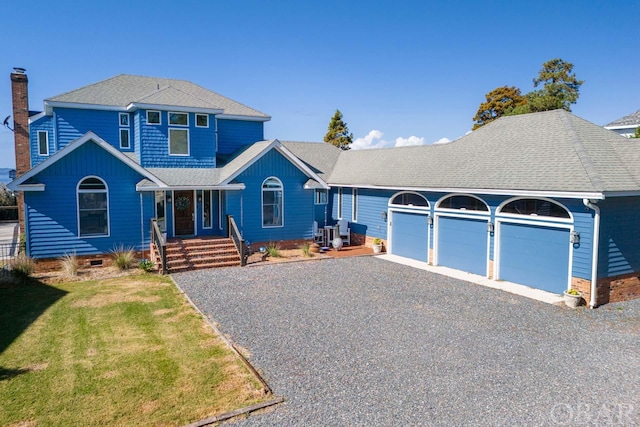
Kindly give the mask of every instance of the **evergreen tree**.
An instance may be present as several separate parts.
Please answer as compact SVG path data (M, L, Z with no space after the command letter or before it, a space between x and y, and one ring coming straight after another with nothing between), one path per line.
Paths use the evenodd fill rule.
M350 145L353 141L353 134L349 132L347 124L343 120L342 113L338 109L332 117L328 129L328 130L324 138L324 142L332 144L343 150L350 150Z
M521 95L520 88L504 86L495 89L485 95L486 101L482 103L473 119L475 122L472 131L504 115L514 108L526 103L525 97Z

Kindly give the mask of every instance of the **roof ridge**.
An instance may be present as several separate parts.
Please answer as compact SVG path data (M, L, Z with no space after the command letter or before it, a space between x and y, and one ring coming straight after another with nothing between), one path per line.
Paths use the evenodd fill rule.
M215 105L210 102L199 97L193 94L187 92L171 85L159 89L158 89L133 102L141 102L144 100L162 92L172 89L182 93L190 97L198 100L215 108L222 108Z
M559 118L567 129L571 138L574 149L587 174L588 178L595 187L601 190L604 190L604 183L597 171L595 166L591 158L587 152L586 148L579 136L573 124L570 120L568 114L559 114ZM567 111L561 110L565 113Z

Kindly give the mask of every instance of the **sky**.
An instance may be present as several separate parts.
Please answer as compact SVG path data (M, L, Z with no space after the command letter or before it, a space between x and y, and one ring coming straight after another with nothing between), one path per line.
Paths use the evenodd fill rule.
M9 75L14 67L27 68L30 110L42 110L44 99L123 73L188 80L273 116L265 125L265 138L286 141L322 141L333 113L339 108L355 139L353 149L439 143L454 140L470 132L475 114L486 93L501 85L517 86L525 93L534 89L532 81L546 61L557 57L574 64L575 76L585 81L572 113L601 126L640 109L639 0L532 1L330 0L136 1L31 0L3 4L0 16L0 82L0 121L12 113ZM0 167L14 167L13 133L0 126Z

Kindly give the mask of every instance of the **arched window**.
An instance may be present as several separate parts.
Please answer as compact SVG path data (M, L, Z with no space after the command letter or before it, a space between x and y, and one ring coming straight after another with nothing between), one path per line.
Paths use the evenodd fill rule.
M394 195L389 203L389 205L403 206L408 207L429 207L429 204L425 197L417 193L409 192L402 192Z
M441 200L438 204L438 208L472 211L481 212L487 212L489 211L488 207L485 202L478 198L468 195L452 195Z
M571 216L567 209L553 201L544 199L522 198L509 201L499 208L499 213L504 213L508 214L532 216L550 217L557 218L570 219Z
M262 185L262 221L263 227L279 227L283 226L283 187L281 181L273 176L265 180Z
M79 235L81 237L105 236L109 235L108 189L105 183L100 178L94 177L87 177L79 183L77 190Z

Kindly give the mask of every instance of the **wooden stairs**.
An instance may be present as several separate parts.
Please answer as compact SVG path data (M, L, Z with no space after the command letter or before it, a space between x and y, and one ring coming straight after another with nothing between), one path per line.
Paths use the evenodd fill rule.
M168 273L175 273L199 269L204 269L222 267L237 266L241 266L241 259L238 251L232 240L228 238L218 237L200 237L187 239L173 238L167 240L166 249L166 257ZM160 259L157 255L156 259Z

